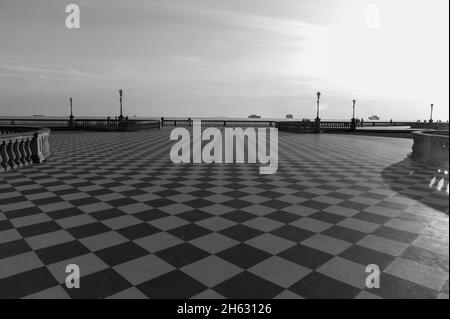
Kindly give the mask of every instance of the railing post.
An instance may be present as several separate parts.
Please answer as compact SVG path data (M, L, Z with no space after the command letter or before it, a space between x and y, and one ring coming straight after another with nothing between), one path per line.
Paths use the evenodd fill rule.
M320 131L321 121L319 117L318 116L315 120L315 124L314 131L316 133L320 133Z
M46 155L47 151L46 152L47 145L45 145L44 137L39 135L39 132L36 132L33 137L33 139L31 143L32 159L34 163L41 163L46 159Z
M351 132L355 132L356 130L356 119L354 118L351 119L351 124L350 128Z

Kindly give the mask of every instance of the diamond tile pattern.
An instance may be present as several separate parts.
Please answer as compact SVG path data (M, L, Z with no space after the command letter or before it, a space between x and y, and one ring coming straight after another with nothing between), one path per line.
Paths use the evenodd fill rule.
M279 171L273 175L259 175L259 164L219 165L173 165L169 158L169 129L131 133L53 132L50 141L53 154L46 163L0 174L0 298L314 298L448 298L449 225L448 214L448 176L434 168L412 161L405 156L411 149L412 140L340 135L305 135L279 132ZM65 285L65 267L71 263L79 264L81 274L81 289L68 289ZM381 268L381 288L365 289L365 267L374 263Z

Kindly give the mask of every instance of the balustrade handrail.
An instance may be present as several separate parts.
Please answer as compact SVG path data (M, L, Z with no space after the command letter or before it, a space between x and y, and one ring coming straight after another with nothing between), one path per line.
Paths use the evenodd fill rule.
M13 138L19 136L32 136L37 133L37 131L44 133L45 132L50 132L50 129L46 128L38 128L31 126L7 126L1 125L0 128L0 139L5 138ZM6 134L2 132L7 132Z

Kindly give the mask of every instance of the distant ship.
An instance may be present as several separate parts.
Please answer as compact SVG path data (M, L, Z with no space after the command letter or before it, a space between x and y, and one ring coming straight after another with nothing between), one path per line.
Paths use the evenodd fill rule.
M379 118L377 115L373 115L369 117L369 120L380 120L380 116Z
M262 117L254 114L252 114L247 118L252 118L259 119Z

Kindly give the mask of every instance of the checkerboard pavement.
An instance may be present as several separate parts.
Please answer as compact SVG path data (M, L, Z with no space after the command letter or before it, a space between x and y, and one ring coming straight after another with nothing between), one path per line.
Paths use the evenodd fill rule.
M449 221L448 216L448 175L437 172L436 168L413 162L405 157L412 145L411 140L361 136L333 135L307 135L279 132L279 169L275 175L259 175L259 164L221 165L173 165L169 158L169 129L129 133L55 132L51 137L52 155L46 163L0 174L0 298L448 298ZM68 289L65 285L67 264L77 264L81 271L81 289ZM381 271L380 289L365 288L365 266L377 264Z

